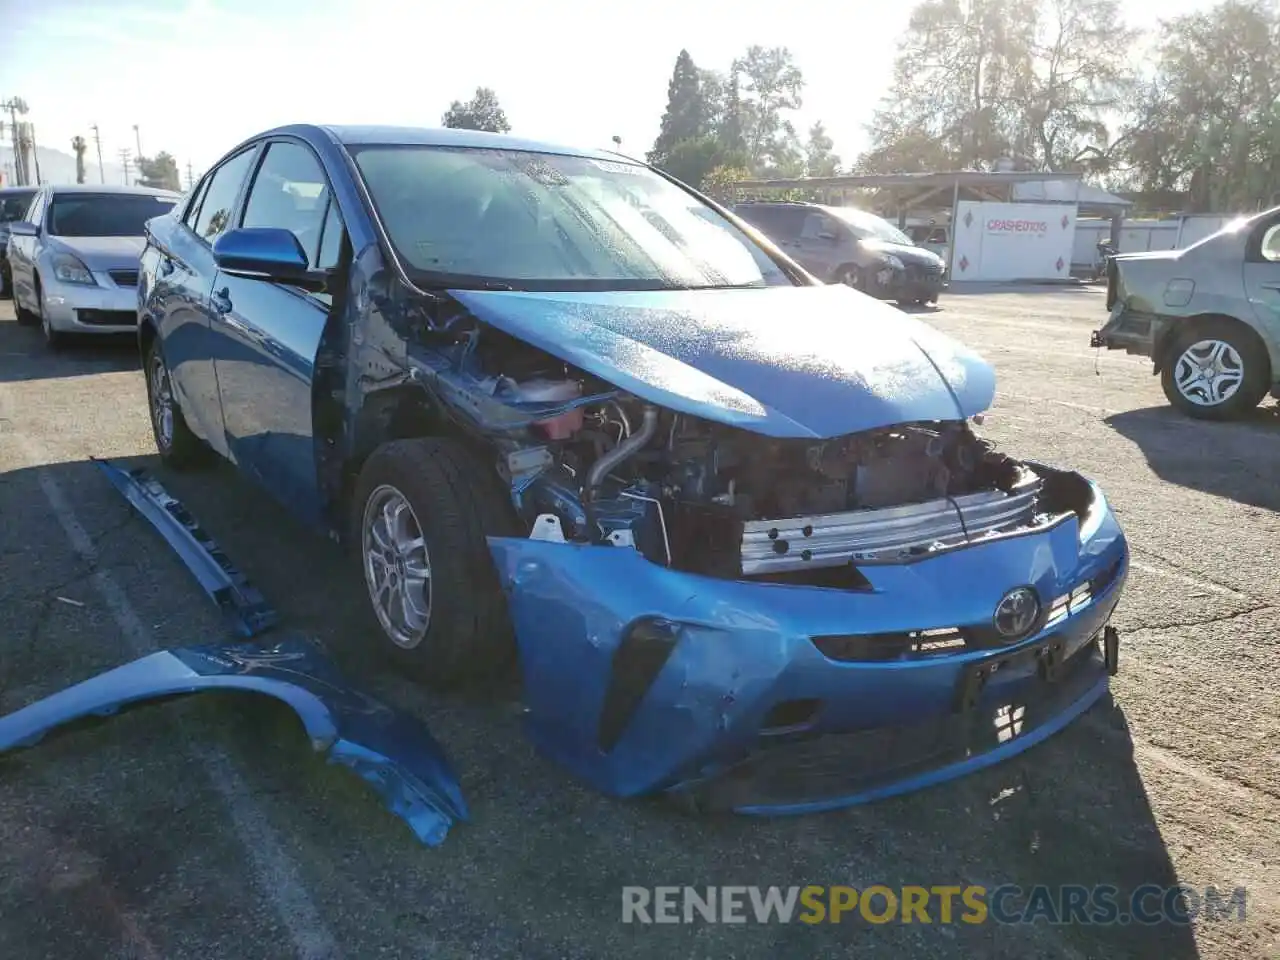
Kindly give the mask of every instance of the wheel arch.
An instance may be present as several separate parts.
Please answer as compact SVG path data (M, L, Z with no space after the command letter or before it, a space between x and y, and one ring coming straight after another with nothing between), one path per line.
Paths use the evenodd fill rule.
M382 445L395 441L431 437L445 437L459 442L472 452L488 461L493 457L491 453L444 414L432 395L418 384L404 384L382 389L366 396L359 410L351 421L350 446L342 464L342 475L335 517L347 516L358 476L369 457Z
M1153 346L1153 374L1161 373L1169 359L1169 352L1180 334L1198 327L1205 328L1217 324L1229 327L1255 346L1267 364L1266 379L1268 384L1272 383L1274 375L1280 368L1280 363L1269 348L1266 340L1253 322L1232 315L1219 313L1202 313L1174 323L1167 324Z

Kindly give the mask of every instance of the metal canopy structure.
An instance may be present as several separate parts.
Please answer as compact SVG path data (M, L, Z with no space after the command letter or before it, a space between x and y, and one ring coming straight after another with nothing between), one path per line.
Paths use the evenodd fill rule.
M785 179L761 179L738 181L731 186L751 196L780 191L801 190L815 194L823 203L842 204L848 202L855 191L876 191L882 196L881 208L892 208L901 222L905 222L908 211L926 206L954 206L960 200L999 202L1016 202L1015 185L1066 181L1073 185L1079 184L1082 177L1078 173L953 171L878 175L858 175Z

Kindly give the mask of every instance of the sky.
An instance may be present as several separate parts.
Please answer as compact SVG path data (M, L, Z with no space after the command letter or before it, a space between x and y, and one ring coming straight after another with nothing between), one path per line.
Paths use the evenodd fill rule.
M612 148L611 137L621 136L623 151L640 157L651 147L665 106L667 85L677 53L685 46L699 67L724 69L751 44L789 47L806 80L803 109L792 119L803 133L814 120L822 120L846 163L866 147L865 126L887 89L897 40L907 23L912 5L856 0L806 0L791 4L770 0L650 0L622 4L605 0L452 0L37 0L0 0L0 101L16 95L27 101L39 143L69 152L72 136L90 139L89 164L94 165L91 126L97 124L108 163L124 148L136 153L135 124L146 156L165 149L199 174L242 139L274 126L290 122L359 123L436 126L452 99L468 99L480 84L495 89L516 134L573 146ZM1132 25L1151 28L1158 19L1209 6L1211 0L1121 0Z

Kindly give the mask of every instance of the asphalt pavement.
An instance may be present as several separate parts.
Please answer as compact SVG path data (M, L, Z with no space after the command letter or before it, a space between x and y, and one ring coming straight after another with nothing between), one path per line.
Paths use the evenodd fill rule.
M455 958L1059 957L1274 958L1280 956L1280 580L1280 414L1272 400L1242 424L1196 424L1169 410L1144 360L1088 350L1089 331L1105 317L1099 289L947 295L925 319L977 348L998 367L1000 393L983 431L1011 453L1083 470L1102 484L1130 538L1134 567L1116 619L1124 640L1113 696L1056 737L1009 762L943 787L839 813L788 819L694 818L659 802L621 802L597 795L531 749L508 691L466 699L435 696L388 672L371 652L375 639L351 560L301 527L226 467L178 476L159 468L150 438L142 378L131 343L84 342L55 355L0 302L0 713L150 651L226 638L225 626L180 562L94 468L91 456L152 469L295 627L321 639L353 682L426 720L458 766L474 819L428 850L348 772L318 759L288 708L250 695L201 695L162 702L78 727L0 760L0 958ZM1114 885L1122 891L1177 884L1248 889L1245 921L1095 925L921 923L623 924L623 885Z

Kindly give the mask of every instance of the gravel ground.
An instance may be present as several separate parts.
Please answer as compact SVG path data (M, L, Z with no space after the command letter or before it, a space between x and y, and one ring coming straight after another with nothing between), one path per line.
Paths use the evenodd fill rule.
M1101 291L1064 289L951 295L925 318L981 350L999 368L1000 392L984 431L1011 452L1079 468L1102 483L1131 539L1134 569L1117 616L1124 652L1113 696L1060 735L1010 762L944 787L842 813L784 820L690 819L658 803L619 803L582 788L525 743L513 704L440 699L383 672L365 652L372 639L347 561L223 468L192 477L156 472L293 624L323 639L348 674L373 693L425 717L459 766L474 818L434 851L421 847L354 777L317 761L288 710L251 697L209 696L166 702L84 727L0 760L0 956L7 957L643 957L1280 957L1280 642L1276 639L1280 529L1280 416L1270 400L1245 424L1199 425L1171 413L1144 361L1088 350L1088 332L1104 318ZM36 331L16 326L8 301L0 309L0 705L4 712L149 650L222 638L224 629L186 571L89 463L91 455L156 469L138 368L129 345L83 344L58 357L45 352ZM622 885L1114 884L1124 892L1146 883L1248 888L1247 920L1153 925L780 924L635 926L619 922Z

